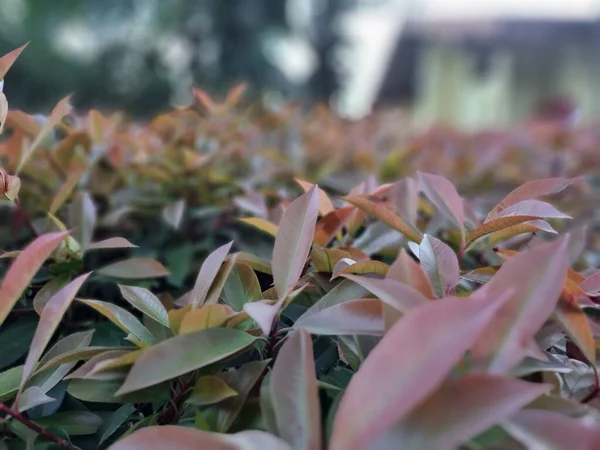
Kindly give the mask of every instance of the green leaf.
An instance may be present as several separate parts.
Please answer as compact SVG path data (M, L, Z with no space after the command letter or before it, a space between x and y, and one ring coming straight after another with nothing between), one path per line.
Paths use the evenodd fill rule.
M77 301L88 305L107 318L118 327L125 332L130 334L133 338L132 342L139 346L154 344L156 340L147 328L143 326L141 322L132 314L128 311L116 305L109 303L95 300L77 299Z
M0 370L10 366L27 353L35 332L37 321L32 317L24 317L15 322L3 327L0 332L0 349L2 349L0 356Z
M119 288L124 298L133 306L140 311L164 326L169 327L168 312L158 298L148 290L140 287L131 286L127 286L119 284Z
M60 412L48 417L42 418L37 421L39 425L46 428L51 427L58 427L64 430L67 434L75 436L82 435L89 435L97 432L102 423L102 419L97 415L87 411L69 411L67 412Z
M62 275L64 276L57 276L53 278L48 282L38 291L33 300L33 306L38 315L42 314L43 309L52 296L54 296L61 289L70 281L71 281L69 277Z
M136 409L134 405L130 404L125 404L112 413L103 423L98 432L100 439L98 443L99 446L109 438L129 419Z
M121 396L114 395L122 384L122 380L102 380L80 379L70 379L67 389L67 392L76 399L86 402L97 403L116 403L120 404L135 403L141 403L164 402L168 401L170 397L170 392L168 383L164 383Z
M104 267L98 270L98 273L107 276L124 279L137 279L154 278L167 276L171 273L159 262L150 258L131 258L131 259L120 261Z
M19 366L13 367L5 371L0 373L0 401L4 402L14 398L19 388L24 366L20 364Z
M163 382L237 354L253 344L258 339L240 330L224 328L212 328L173 337L151 347L134 364L117 395L121 395Z
M203 406L213 404L234 396L238 395L236 391L227 385L227 383L220 378L213 376L204 376L197 379L194 388L187 401L189 403L198 406Z
M262 294L260 284L258 279L253 269L248 265L238 262L235 265L225 283L224 288L224 296L226 301L235 311L239 312L243 310L243 304L262 299Z

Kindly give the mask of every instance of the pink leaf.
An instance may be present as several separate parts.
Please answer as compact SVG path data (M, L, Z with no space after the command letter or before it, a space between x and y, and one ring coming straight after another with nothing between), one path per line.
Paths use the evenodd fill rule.
M270 387L272 395L273 407L280 436L296 450L321 450L321 412L319 400L313 351L313 344L309 333L302 329L295 331L289 336L279 352L273 368Z
M193 309L200 307L205 301L210 288L216 277L232 246L233 242L229 242L215 250L206 258L201 267L196 280L195 285L189 298Z
M402 312L404 312L415 307L424 305L430 302L430 300L411 287L398 281L391 279L379 279L366 276L361 276L349 274L342 274L340 275L360 285L375 295L387 304Z
M489 219L486 219L486 223L489 221L504 217L517 216L531 216L543 218L556 218L571 219L572 217L561 212L548 203L536 200L525 200L508 207Z
M536 449L560 449L597 450L600 439L600 427L595 423L588 422L584 419L577 419L568 417L553 411L527 409L519 412L502 426L516 439L524 444L527 448Z
M138 248L138 246L133 244L126 239L121 237L112 237L114 238L109 238L98 242L92 243L87 247L87 250L112 249L119 248Z
M405 249L401 249L396 261L390 266L386 278L394 279L412 287L429 299L433 299L434 297L430 282L422 267L409 256Z
M25 248L12 263L5 276L0 287L0 325L2 324L30 282L42 265L54 250L69 234L68 232L62 232L58 233L49 233L38 237Z
M20 47L11 51L0 58L0 81L4 78L11 67L22 52L29 44L29 42Z
M419 246L419 257L421 266L423 270L427 275L430 281L436 296L440 298L453 293L454 289L460 280L460 271L457 256L451 248L441 241L425 234Z
M294 323L294 328L303 328L312 334L325 335L370 335L379 336L384 334L384 325L382 313L382 302L378 299L357 299L338 304L324 309L305 318L303 316Z
M419 172L418 174L422 190L429 199L443 215L450 219L457 225L459 229L464 230L465 216L463 200L459 195L452 183L443 176L435 175Z
M155 278L169 275L169 271L159 262L150 258L133 258L121 261L108 265L97 271L104 275L117 278L130 279L134 279Z
M441 385L452 367L462 358L507 299L506 295L480 301L469 298L445 298L408 311L385 335L378 345L373 349L351 380L342 398L334 423L330 446L331 450L361 450L367 448L371 441L404 418Z
M541 196L549 195L561 192L563 190L579 178L547 178L526 183L516 188L491 210L487 217L486 222L492 217L497 215L503 210L517 203L527 200L535 199Z
M419 190L417 182L411 178L406 178L392 185L391 192L392 201L400 217L402 218L412 225L416 224L417 219L419 196Z
M243 310L254 320L255 320L261 329L264 335L269 335L271 331L272 325L275 318L279 312L281 303L272 304L271 300L260 300L252 302L243 305Z
M486 285L478 290L477 294L484 296L488 295L493 298L514 286L515 291L507 303L500 309L493 322L486 330L473 348L471 353L474 366L490 373L504 374L517 365L528 352L530 342L555 309L566 279L568 264L567 241L564 237L553 242L544 244L520 253L506 261Z
M70 305L73 299L91 273L87 273L76 278L51 297L43 309L37 326L23 370L21 384L22 389L34 369L39 359L59 324L64 314Z
M591 295L598 295L600 292L600 270L598 270L581 282L579 286L586 294Z
M301 276L311 248L319 207L319 197L316 185L308 192L299 197L290 204L285 211L280 221L274 245L272 267L275 287L279 296L283 296L289 289L293 289Z
M536 384L512 378L485 374L478 374L455 380L448 381L444 384L378 443L383 448L392 448L392 446L384 447L384 443L401 443L402 450L442 450L460 447L473 437L506 419L541 395L550 391L552 386L545 384Z

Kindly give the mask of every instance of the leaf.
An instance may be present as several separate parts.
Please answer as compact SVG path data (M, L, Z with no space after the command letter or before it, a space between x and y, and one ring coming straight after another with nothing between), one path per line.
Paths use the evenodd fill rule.
M186 402L198 406L202 406L209 405L220 402L228 398L233 397L238 395L236 391L230 387L220 378L213 376L203 376L197 379L193 390Z
M335 209L324 216L319 220L316 226L313 242L321 246L327 246L329 243L348 221L355 209L354 207L347 207L345 208Z
M41 143L48 133L67 115L72 111L72 107L70 104L71 95L68 95L58 102L48 117L42 128L37 135L34 141L28 149L24 152L23 152L16 171L18 173Z
M338 271L334 270L333 279L343 274L352 274L363 275L374 274L381 275L385 276L389 270L389 266L382 262L374 260L369 260L365 261L354 262Z
M39 425L46 428L51 427L58 427L71 436L90 435L96 433L99 428L102 424L102 420L99 416L88 411L68 411L57 413L51 416L42 418L37 421Z
M52 215L56 215L56 213L63 205L67 199L72 193L75 188L86 172L87 168L83 167L78 169L71 172L65 182L54 197L48 211Z
M118 285L122 295L130 304L143 313L157 322L169 328L169 319L167 311L159 299L147 289L139 287L122 285Z
M27 353L35 332L37 321L33 318L24 317L17 321L4 326L0 330L0 347L2 351L0 355L0 370L12 365L19 360Z
M536 200L525 200L508 207L493 217L492 220L504 217L521 216L532 216L540 218L556 218L571 219L572 217L561 212L548 203Z
M440 386L448 373L477 339L506 300L507 296L486 297L484 302L479 298L445 298L408 311L384 336L380 342L369 354L351 380L341 400L334 422L330 450L349 450L369 448L372 440L404 418Z
M402 442L402 449L411 450L423 449L434 450L442 450L452 448L459 448L469 440L489 428L507 419L536 398L550 390L549 385L531 383L511 378L484 374L470 375L461 379L447 381L430 397L409 414L404 420L379 442L380 445ZM457 409L461 414L456 414Z
M289 290L294 288L300 278L310 251L315 230L315 225L318 214L318 192L316 187L294 200L286 209L280 221L274 245L272 264L272 268L275 287L279 296L283 297Z
M536 449L566 449L573 448L574 444L578 448L591 450L596 448L600 438L600 429L597 425L583 419L570 418L553 411L548 411L533 409L527 409L519 412L503 424L504 428L517 440L523 443L527 448Z
M309 333L323 335L365 335L382 336L385 330L382 313L382 302L378 299L357 299L338 304L324 309L303 319L296 322L294 328L305 328Z
M22 389L32 372L60 322L64 314L70 305L73 299L81 287L85 283L91 272L78 277L65 286L50 299L43 310L27 357L24 366L21 383Z
M12 263L5 276L0 287L0 325L2 324L32 279L45 261L64 238L68 236L69 232L63 232L59 233L47 233L37 238L24 249Z
M69 208L69 220L74 228L73 236L80 243L84 252L88 250L90 246L97 220L97 209L89 193L87 192L78 192L75 196Z
M399 217L388 207L383 204L377 203L373 198L366 196L348 196L343 199L359 208L368 214L373 216L390 227L406 236L410 240L416 242L420 242L421 238L421 233L405 222Z
M135 411L135 406L131 404L124 404L115 411L103 422L98 431L100 438L98 444L99 446L113 435L131 416Z
M435 205L439 212L448 218L462 231L465 226L465 216L463 199L459 195L454 186L449 180L442 176L418 172L419 179L422 190L431 202Z
M397 258L390 267L386 276L387 278L402 282L407 285L412 287L424 296L433 300L434 296L430 282L422 267L409 256L405 249L401 249Z
M405 220L410 224L415 225L417 220L419 197L419 187L417 182L411 178L406 178L397 182L393 185L390 191L393 203L398 211L399 216Z
M280 436L291 445L294 450L320 450L322 446L321 439L321 413L312 344L312 339L307 331L299 329L290 334L283 345L274 364L270 384L275 415Z
M326 216L335 209L327 193L317 186L317 189L319 197L319 214L322 216ZM314 184L294 177L294 180L303 190L306 194L307 193L316 186Z
M253 269L248 265L237 262L234 266L229 276L226 280L223 291L226 302L236 311L242 311L244 304L261 299L262 295L260 284L258 279Z
M515 204L523 201L530 200L543 196L559 193L579 178L547 178L545 179L535 180L524 184L516 188L492 209L486 219L486 223L490 218L495 216L507 208Z
M239 220L260 230L274 237L276 236L278 230L278 226L266 220L267 219L248 217L250 218L240 218Z
M243 365L237 369L219 373L217 376L238 393L236 396L228 398L218 403L211 405L206 411L214 420L210 421L216 425L215 429L221 432L225 432L229 431L247 403L247 399L255 385L261 377L271 360L252 361Z
M204 304L210 288L214 281L232 246L233 242L229 242L209 254L203 263L197 276L196 281L189 300L192 309L195 309Z
M229 277L234 266L237 261L237 255L235 254L227 257L224 263L220 268L207 294L206 299L204 303L205 305L216 304L220 300L222 292L226 282Z
M235 313L229 306L220 304L213 304L209 305L205 305L197 309L189 311L184 317L179 327L178 334L184 334L206 329L219 327L224 325Z
M427 304L430 300L411 287L393 279L378 279L365 276L361 276L346 274L342 274L342 276L360 285L375 295L387 304L402 312L406 312L410 309Z
M7 116L9 108L7 99L4 93L0 91L0 135L3 134Z
M531 215L523 215L519 216L510 216L497 218L493 218L471 231L467 233L466 240L467 246L471 244L483 236L527 222L539 219L539 217Z
M600 269L588 277L581 282L579 286L586 294L591 295L598 295L600 292Z
M124 383L116 395L121 395L163 382L224 359L244 350L253 344L257 338L239 330L228 328L213 328L183 335L179 335L161 342L149 348L135 363L129 373Z
M130 348L126 347L118 347L98 346L92 347L83 346L83 347L74 349L46 360L48 354L43 357L40 361L39 366L34 374L34 375L63 364L85 360L110 351L121 350L126 350Z
M132 258L108 265L98 270L98 273L115 278L128 279L137 279L154 278L167 276L171 273L159 262L150 258Z
M29 41L27 43L20 47L11 51L0 58L0 80L4 79L4 78L9 70L25 48L29 45Z
M105 240L89 244L86 250L114 249L117 248L138 248L138 246L133 244L126 239L119 237L115 237L113 238L109 238Z
M453 294L455 288L460 281L460 272L458 260L456 255L451 248L438 239L425 234L419 246L419 257L421 266L423 270L427 275L431 283L433 290L438 298Z
M166 223L175 229L179 229L184 213L186 204L184 199L178 201L168 205L164 208L162 212L162 216Z
M200 449L213 450L252 450L256 449L267 450L292 450L289 446L275 437L262 431L250 430L232 434L211 433L187 427L171 425L153 426L141 428L121 439L111 446L111 450L135 450L155 448L160 448L182 450L196 450Z
M11 368L0 373L0 401L4 402L9 400L13 398L17 393L19 388L24 366L20 365Z
M557 231L546 222L538 219L511 226L502 230L497 231L490 236L488 241L489 245L494 246L505 240L520 234L529 233L535 233L539 231L549 232L547 233L557 234Z
M563 238L556 241L534 247L507 260L489 282L476 292L494 297L512 287L517 289L506 304L502 307L493 323L488 327L481 338L471 350L472 361L475 368L497 374L505 374L521 361L527 353L535 333L539 330L555 309L565 282L568 265L567 248L567 240Z
M134 338L133 343L139 346L150 345L154 344L156 340L150 332L135 316L125 309L113 304L96 300L81 299L77 299L78 302L85 304L104 316L119 328L130 335Z
M19 397L18 410L21 413L26 411L37 406L52 402L54 399L46 395L43 390L36 386L31 386L23 391Z

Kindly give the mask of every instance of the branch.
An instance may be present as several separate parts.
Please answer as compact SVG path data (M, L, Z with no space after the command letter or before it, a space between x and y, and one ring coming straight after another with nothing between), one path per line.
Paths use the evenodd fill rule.
M40 435L46 438L55 443L61 447L66 448L71 448L71 444L68 442L58 437L26 418L19 412L12 409L0 401L0 411L4 412Z

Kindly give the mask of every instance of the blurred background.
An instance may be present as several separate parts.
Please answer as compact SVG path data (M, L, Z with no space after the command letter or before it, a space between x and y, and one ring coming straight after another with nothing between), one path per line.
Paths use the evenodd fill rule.
M564 116L586 121L600 117L600 0L371 0L0 0L0 54L32 41L6 79L5 91L12 107L31 113L46 113L62 96L74 92L73 105L81 109L122 110L142 119L175 106L191 104L191 87L197 85L218 99L238 82L248 82L248 97L265 97L274 101L291 99L307 104L326 103L350 119L361 118L378 108L401 108L408 111L416 127L440 122L466 130L507 127L534 116Z

